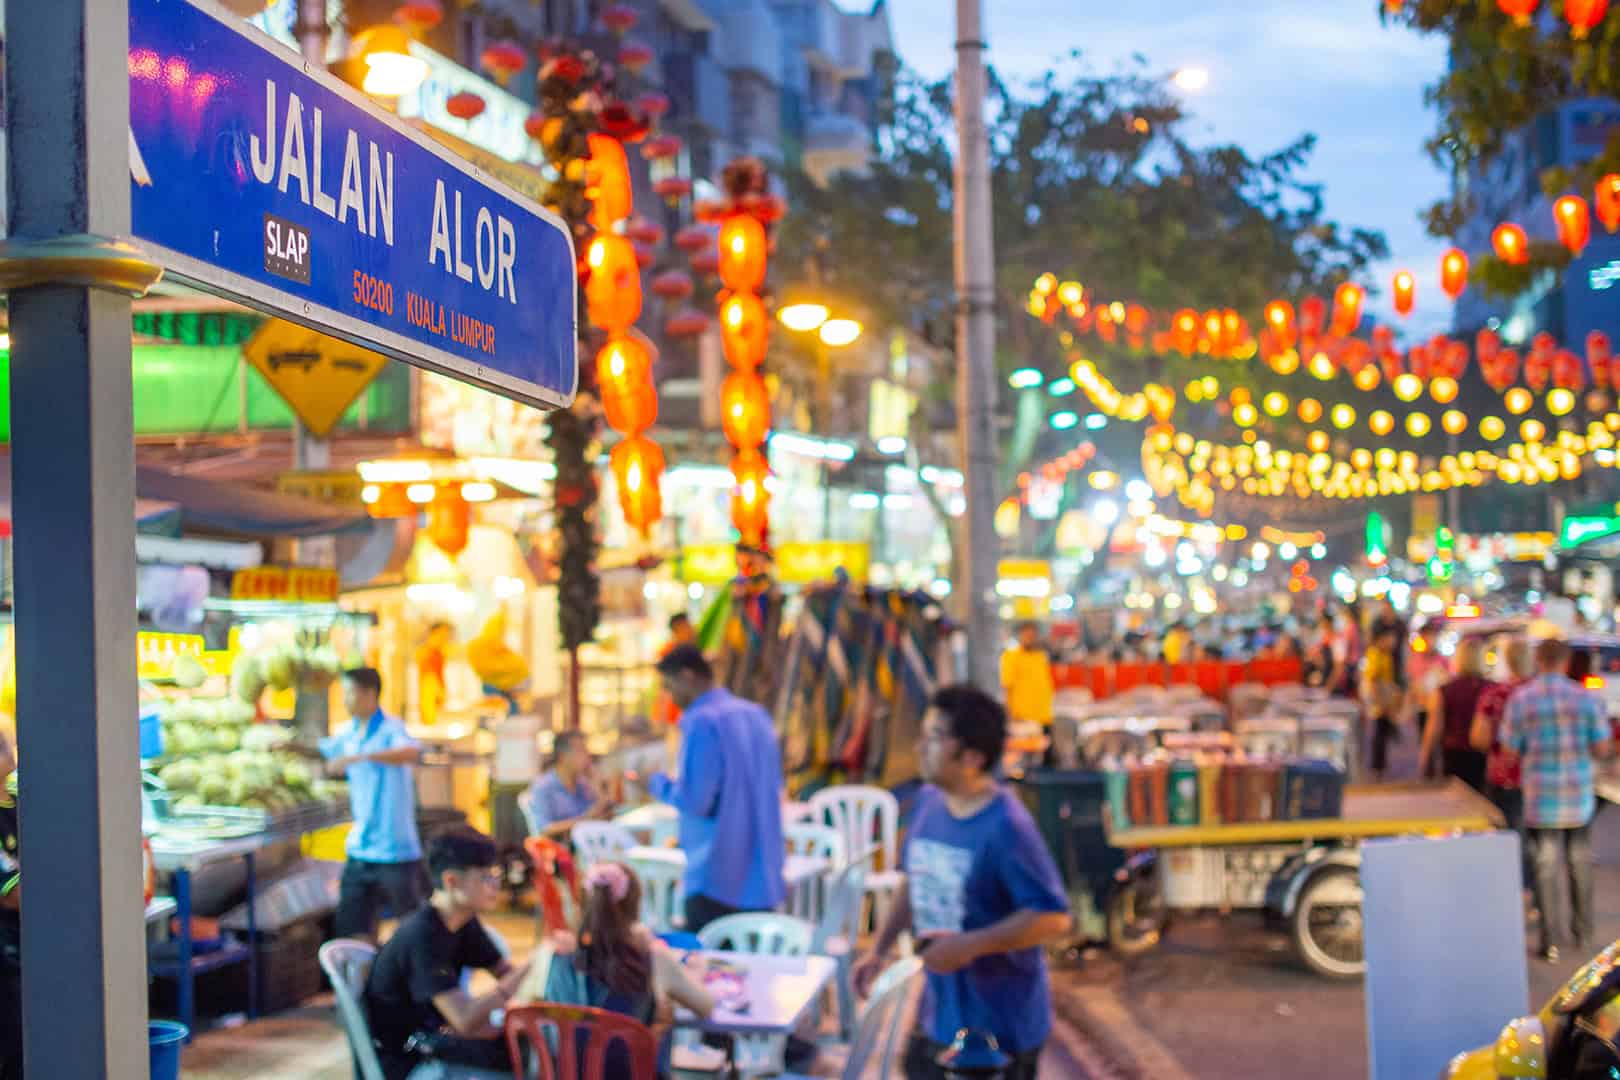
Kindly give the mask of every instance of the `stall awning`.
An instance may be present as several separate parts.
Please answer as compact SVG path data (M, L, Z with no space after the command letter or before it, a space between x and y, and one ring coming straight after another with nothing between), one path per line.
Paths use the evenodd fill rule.
M176 535L181 533L234 538L304 538L363 531L369 528L372 520L363 511L335 508L321 502L238 484L209 480L137 465L135 514L142 531ZM8 533L12 517L9 454L0 459L0 517Z

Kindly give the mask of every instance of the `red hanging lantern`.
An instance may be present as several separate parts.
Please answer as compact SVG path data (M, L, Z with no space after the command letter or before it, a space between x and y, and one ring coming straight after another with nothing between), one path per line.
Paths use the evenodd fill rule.
M480 61L483 68L490 73L497 82L505 86L513 75L523 70L527 62L527 55L524 49L510 41L500 41L488 45L481 54Z
M1560 243L1577 256L1583 251L1590 238L1590 217L1588 205L1584 199L1573 195L1566 195L1556 200L1553 205L1553 214Z
M1296 333L1294 305L1282 300L1274 300L1265 307L1265 321L1280 348L1285 350L1293 347L1297 339Z
M628 524L645 535L662 516L660 487L661 475L665 468L665 456L658 444L643 436L638 435L623 440L614 447L610 455L610 465L616 481L621 509Z
M1420 379L1427 381L1433 375L1431 368L1432 354L1428 344L1419 344L1413 346L1408 352L1406 360L1407 369Z
M645 244L635 243L633 247L638 267L642 270L648 270L657 262L657 255L655 249Z
M1613 357L1609 336L1602 331L1595 330L1588 333L1585 341L1588 366L1590 367L1595 385L1606 389L1614 383Z
M667 176L654 181L651 186L654 193L672 206L677 204L681 199L690 194L693 188L693 182L689 178L677 176Z
M690 296L694 288L691 276L684 271L676 270L669 270L656 275L651 282L652 291L664 301L678 301Z
M673 239L674 245L679 249L689 254L715 248L716 236L713 230L701 225L689 225L677 231Z
M364 499L366 493L363 488L362 497L369 515L374 518L383 519L414 517L419 511L419 507L409 499L406 484L389 482L376 485L375 497L368 501Z
M1522 365L1521 357L1516 350L1504 349L1499 354L1497 358L1498 384L1496 388L1502 390L1512 386L1518 380Z
M586 263L589 275L585 283L588 319L594 327L620 333L633 325L640 316L642 305L639 267L634 246L627 238L610 233L597 233L587 246Z
M1579 391L1585 388L1585 370L1581 357L1567 349L1558 349L1553 353L1552 368L1553 385L1570 390Z
M636 243L655 247L662 243L664 232L663 228L656 223L644 217L638 216L627 221L623 234Z
M649 160L668 160L676 158L682 149L683 142L679 136L664 134L649 139L644 142L642 148L642 155Z
M1588 35L1602 20L1607 12L1610 0L1564 0L1564 14L1571 27L1571 36L1577 40L1584 40Z
M1402 269L1393 276L1393 307L1398 314L1404 317L1410 315L1414 307L1415 299L1415 276L1410 272Z
M1531 347L1524 361L1524 379L1527 386L1538 393L1546 388L1552 373L1553 359L1557 349L1556 340L1549 334L1544 332L1536 334L1532 341Z
M1354 332L1360 323L1365 291L1361 286L1351 282L1344 282L1339 285L1335 292L1331 328L1331 332L1338 336L1347 336Z
M695 274L706 276L715 274L719 266L719 258L718 251L712 248L693 253L689 258L689 265Z
M1326 304L1320 297L1310 296L1300 303L1298 319L1299 340L1306 342L1312 342L1321 335L1325 324L1326 312Z
M658 415L657 393L651 378L651 364L649 355L639 343L630 338L617 338L610 341L599 351L597 359L599 393L605 417L610 427L630 436L651 427Z
M722 199L706 199L693 202L693 217L697 222L707 224L719 224L735 211L732 204L729 200Z
M653 61L655 54L651 47L639 42L625 42L620 48L618 55L618 62L633 74L639 74Z
M1502 12L1512 18L1516 24L1522 27L1528 27L1540 0L1497 0L1497 5Z
M1604 224L1606 231L1612 234L1620 229L1620 172L1604 175L1596 184L1594 202L1598 218Z
M672 338L688 338L700 335L707 330L711 322L708 315L689 307L680 310L666 321L664 328L665 336Z
M764 284L768 254L768 243L763 225L753 217L746 215L734 215L723 224L719 235L718 248L720 277L726 287L741 292L758 292Z
M768 313L759 297L750 293L733 293L720 305L720 321L722 342L728 363L739 370L751 371L763 363L768 343L770 326Z
M469 121L484 113L486 106L484 99L478 94L468 91L464 91L449 96L445 103L445 109L452 116L465 121Z
M537 142L542 142L547 128L548 117L542 112L536 111L531 113L525 118L524 125L525 132L529 137Z
M394 20L408 31L419 36L437 27L443 19L444 13L439 0L407 0L396 8L393 16Z
M1467 255L1459 249L1451 248L1441 258L1441 289L1454 301L1458 299L1466 289L1469 272L1469 261Z
M1527 235L1523 227L1515 223L1508 222L1497 225L1492 234L1492 247L1498 258L1510 265L1523 265L1529 261L1529 244Z
M763 223L768 225L780 220L785 216L787 207L784 199L774 194L749 194L743 198L742 203L746 211Z
M670 99L664 94L654 91L648 91L638 96L635 100L635 108L651 120L656 121L668 113L670 106Z
M1125 323L1127 332L1133 335L1141 335L1146 333L1149 327L1149 315L1146 309L1140 305L1132 304L1127 306Z
M753 449L763 444L770 427L770 407L769 394L763 379L754 371L735 371L724 380L721 392L722 427L728 442L741 449Z
M461 495L458 485L447 485L438 489L427 509L427 535L429 540L442 551L453 558L466 548L470 534L471 507Z
M1172 326L1172 339L1175 349L1185 356L1190 356L1196 351L1199 327L1199 316L1191 309L1183 309L1174 314ZM1112 334L1112 323L1105 308L1098 308L1098 328L1100 333L1105 324L1110 332L1103 335L1106 341Z
M622 144L617 138L594 133L588 136L589 161L587 165L586 197L592 201L590 220L592 226L600 232L607 232L619 221L629 216L633 206L633 194L627 159Z
M601 12L600 18L604 27L617 36L622 36L635 26L639 20L638 14L634 8L626 4L611 4Z

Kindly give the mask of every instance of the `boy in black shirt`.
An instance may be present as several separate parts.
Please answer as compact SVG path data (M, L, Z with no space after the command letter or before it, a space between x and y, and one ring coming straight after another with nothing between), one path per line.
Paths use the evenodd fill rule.
M403 1080L424 1059L510 1072L510 1059L499 1027L490 1015L504 1006L527 972L527 965L515 969L504 959L477 917L493 909L502 897L497 847L491 839L470 828L458 828L437 836L428 847L428 862L435 889L427 905L403 920L379 953L367 981L363 1000L386 1080ZM460 987L461 972L468 967L489 970L500 980L495 990L475 998Z

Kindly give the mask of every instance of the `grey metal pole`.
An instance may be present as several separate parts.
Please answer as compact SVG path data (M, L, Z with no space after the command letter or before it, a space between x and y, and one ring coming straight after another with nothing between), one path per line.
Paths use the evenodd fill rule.
M994 267L988 134L984 117L986 78L983 56L986 47L980 0L957 0L957 45L956 112L958 148L954 177L955 277L958 296L957 329L957 403L960 450L967 505L961 530L965 581L955 583L969 637L967 676L985 690L997 686L1000 631L996 593L998 550L993 521L996 503L995 384Z
M12 435L11 473L15 528L15 619L20 775L23 1001L26 1073L35 1077L145 1079L148 1075L145 941L142 916L140 783L136 716L134 498L130 299L79 285L45 285L14 289L10 295ZM11 1L5 15L9 218L13 238L42 239L71 235L126 236L130 233L128 0L59 0L46 4Z

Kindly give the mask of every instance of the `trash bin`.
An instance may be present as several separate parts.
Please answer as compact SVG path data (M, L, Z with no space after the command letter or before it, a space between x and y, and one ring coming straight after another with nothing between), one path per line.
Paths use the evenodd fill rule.
M1068 894L1079 939L1101 940L1105 933L1102 914L1112 887L1114 872L1125 864L1125 853L1109 844L1103 808L1107 800L1106 773L1083 770L1037 769L1027 772L1019 786L1042 835L1057 864Z
M151 1080L178 1080L180 1075L181 1053L183 1046L189 1035L189 1030L184 1024L158 1020L149 1022L149 1067Z

